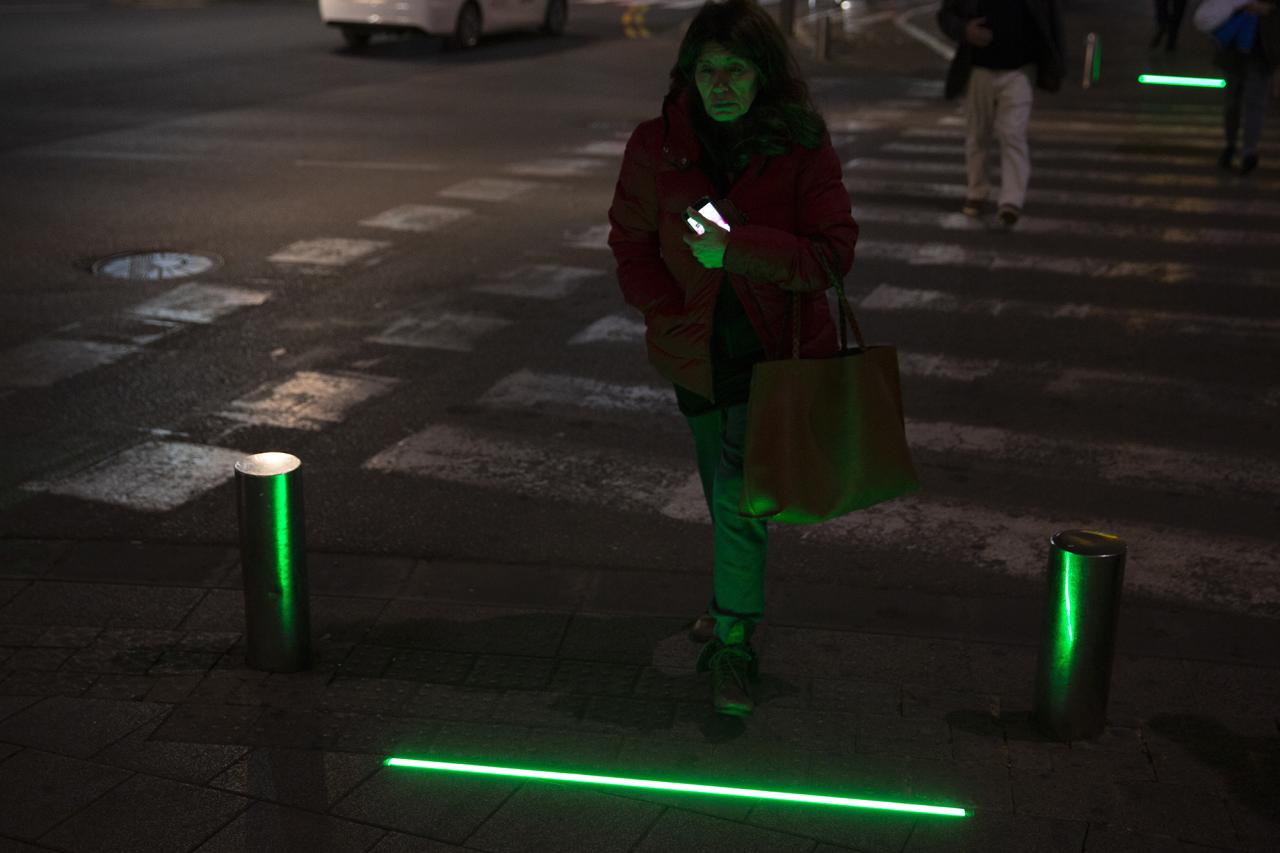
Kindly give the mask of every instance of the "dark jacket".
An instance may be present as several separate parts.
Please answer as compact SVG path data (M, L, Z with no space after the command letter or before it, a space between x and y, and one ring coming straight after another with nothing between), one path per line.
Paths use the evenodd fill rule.
M1038 46L1036 87L1053 93L1059 89L1065 74L1062 18L1058 0L1023 0L1039 35ZM937 14L938 25L945 34L959 45L947 73L945 95L950 100L965 90L972 67L972 47L964 38L964 29L968 21L980 16L978 0L944 0Z
M664 100L663 116L640 124L628 140L609 215L611 227L609 239L624 300L644 314L649 359L664 378L703 397L714 400L710 346L717 295L724 281L732 286L769 359L790 356L789 302L792 292L800 292L802 356L829 356L837 351L834 324L823 292L831 282L817 254L822 251L836 274L842 276L851 268L858 231L841 173L841 164L827 134L813 151L794 144L784 155L755 155L730 188L726 205L716 204L732 226L722 269L704 269L684 242L686 208L705 195L718 198L712 181L698 165L699 145L688 117L688 91Z
M1258 16L1257 34L1253 52L1257 55L1255 61L1260 60L1264 71L1269 72L1280 67L1280 7L1267 14ZM1242 74L1249 62L1251 57L1233 48L1219 46L1214 52L1214 64L1232 74Z

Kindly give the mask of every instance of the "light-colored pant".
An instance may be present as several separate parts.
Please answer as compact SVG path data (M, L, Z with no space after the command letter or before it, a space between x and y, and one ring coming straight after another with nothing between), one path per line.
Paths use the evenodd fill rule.
M967 199L986 199L988 195L987 164L988 145L993 131L1000 143L1001 180L998 204L1019 208L1023 206L1030 174L1030 160L1027 139L1027 130L1033 98L1032 66L1006 71L998 71L976 66L971 69L965 101L966 133Z

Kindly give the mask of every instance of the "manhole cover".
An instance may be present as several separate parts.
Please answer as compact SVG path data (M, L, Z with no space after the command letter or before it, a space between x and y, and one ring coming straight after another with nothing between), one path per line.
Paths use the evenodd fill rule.
M92 270L95 275L116 279L150 281L185 278L206 272L220 265L220 259L213 255L168 251L161 250L118 254L99 260L93 264Z

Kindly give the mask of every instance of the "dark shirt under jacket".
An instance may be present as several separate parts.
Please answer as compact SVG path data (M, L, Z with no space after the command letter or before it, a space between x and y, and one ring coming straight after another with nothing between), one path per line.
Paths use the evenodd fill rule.
M1038 36L1035 25L1026 7L1026 0L982 0L978 3L979 17L986 17L985 26L993 32L993 39L987 47L973 47L972 64L993 70L1012 70L1036 61L1039 53Z

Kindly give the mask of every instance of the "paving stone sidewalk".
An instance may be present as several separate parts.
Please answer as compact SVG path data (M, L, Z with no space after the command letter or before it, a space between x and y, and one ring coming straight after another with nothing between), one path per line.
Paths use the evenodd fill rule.
M0 561L0 851L513 851L1041 851L1274 851L1280 834L1280 633L1274 620L1174 611L1125 602L1106 733L1094 741L1065 744L1042 739L1030 721L1038 616L1034 602L868 594L834 608L832 589L791 585L771 590L779 610L759 637L764 666L760 707L746 722L714 716L684 626L702 598L705 578L572 567L470 564L315 553L309 558L316 665L299 674L265 674L245 667L238 555L224 548L2 540ZM390 754L963 806L969 818L916 817L811 806L452 775L383 766Z

